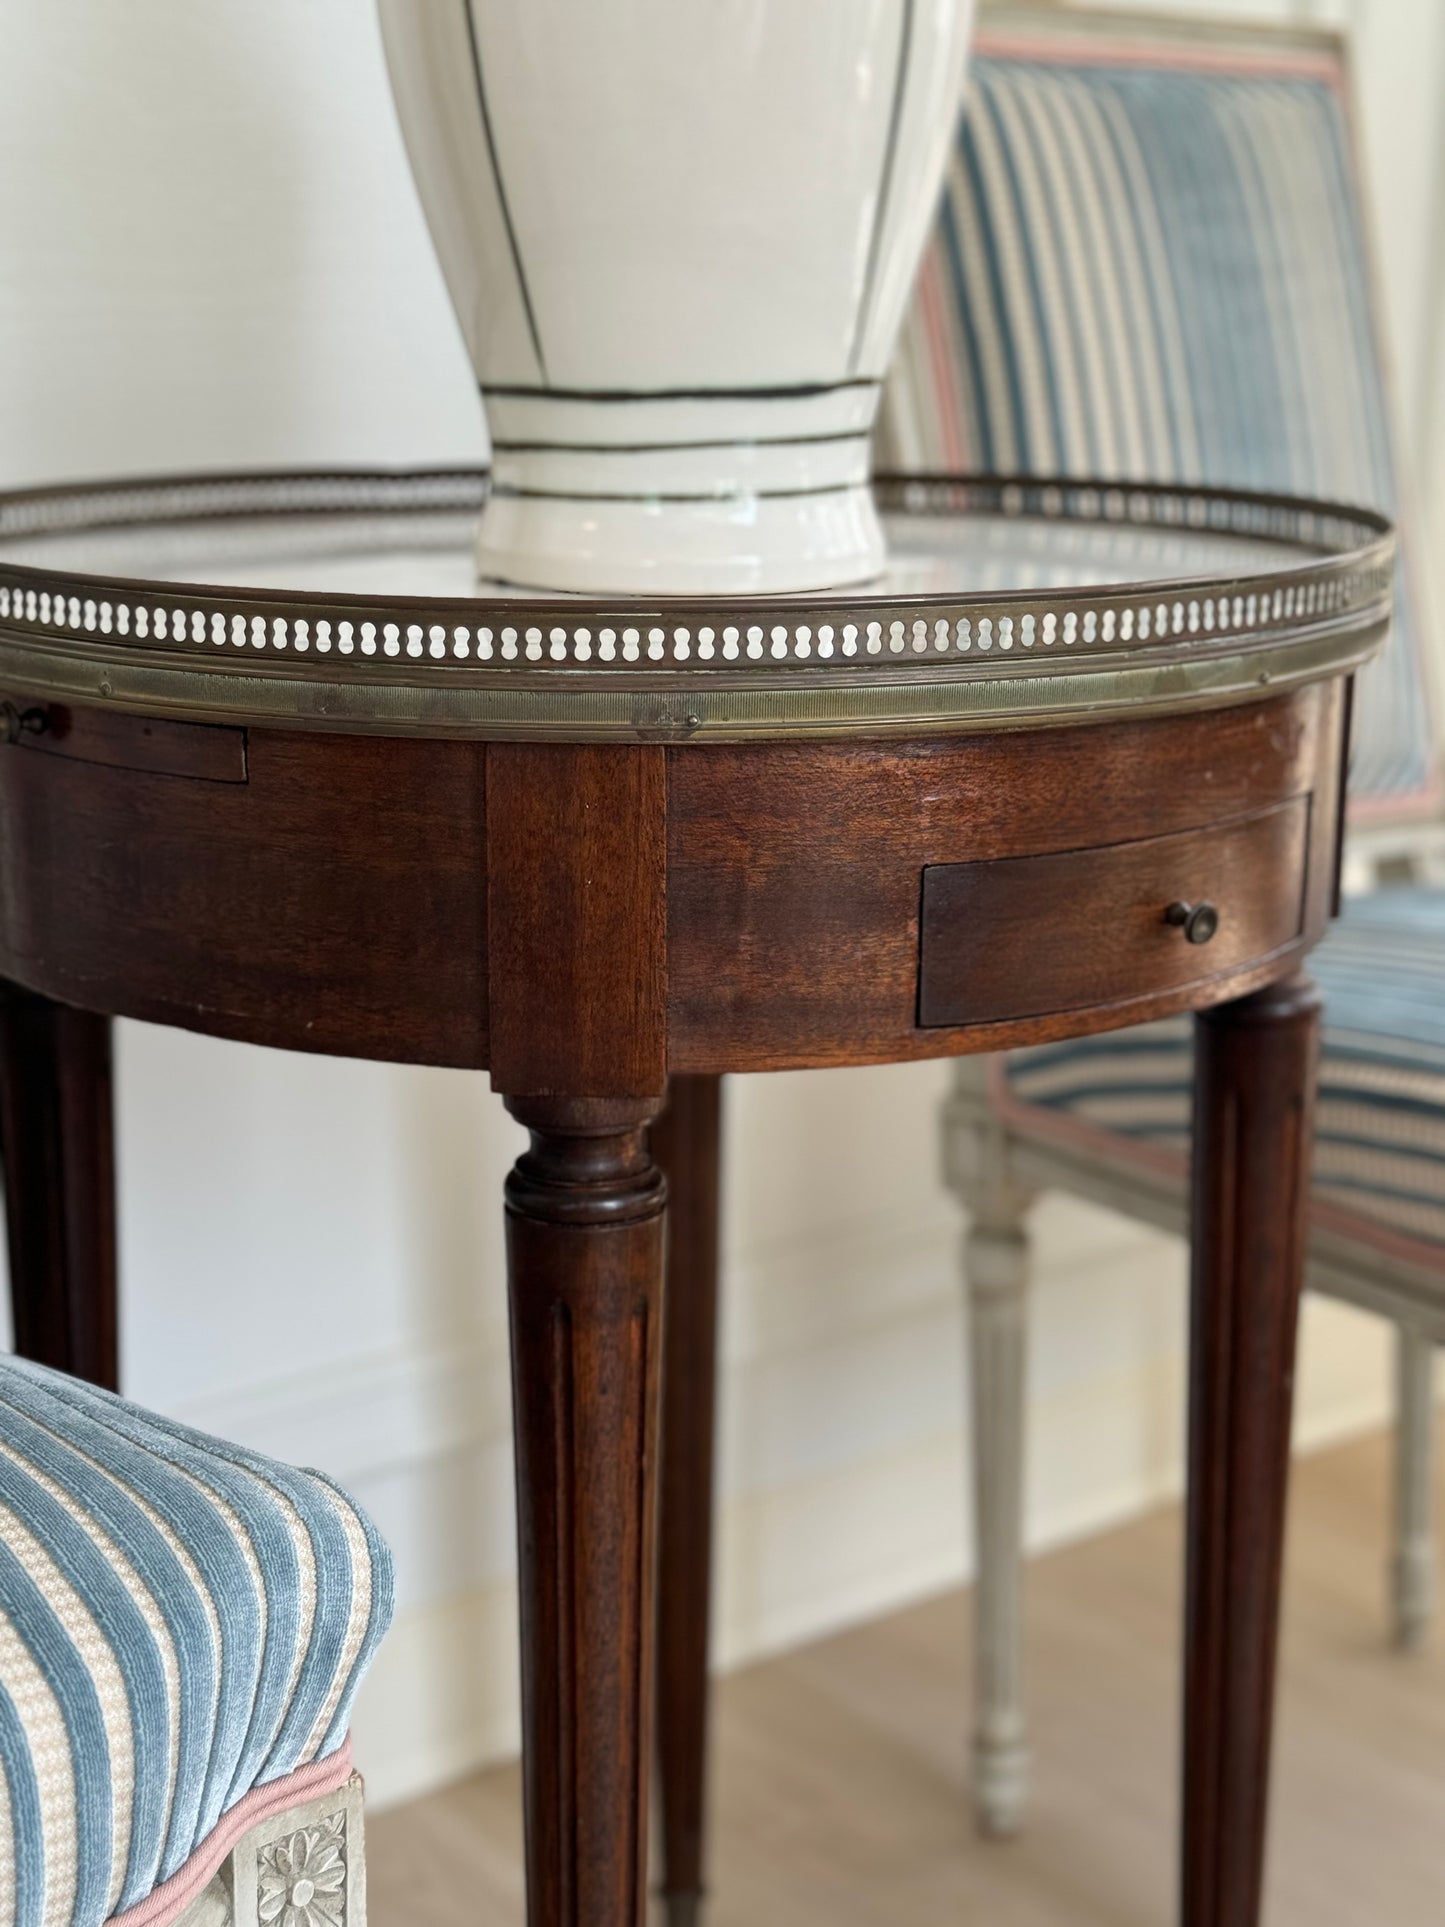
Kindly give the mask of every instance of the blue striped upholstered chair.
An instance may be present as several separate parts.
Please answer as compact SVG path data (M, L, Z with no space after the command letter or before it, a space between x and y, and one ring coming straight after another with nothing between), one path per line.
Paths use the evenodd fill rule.
M221 1443L40 1367L0 1358L0 1927L365 1927L360 1801L346 1737L352 1696L392 1612L391 1560L366 1518L328 1481Z
M1340 44L1315 32L1224 29L1050 9L998 8L983 15L970 95L941 218L885 406L878 457L882 468L970 468L1269 487L1393 506L1395 498ZM1357 687L1353 765L1355 882L1379 859L1395 885L1353 900L1315 961L1327 1000L1309 1284L1394 1318L1400 1330L1394 1614L1399 1641L1416 1639L1431 1609L1430 1363L1445 1328L1445 868L1420 820L1435 802L1435 762L1417 613L1402 573L1393 640ZM1010 1831L1027 1794L1018 1626L1027 1211L1040 1190L1065 1189L1168 1228L1185 1228L1192 1040L1186 1021L959 1064L945 1119L945 1169L971 1211L968 1258L973 1365L977 1558L975 1784L982 1825Z

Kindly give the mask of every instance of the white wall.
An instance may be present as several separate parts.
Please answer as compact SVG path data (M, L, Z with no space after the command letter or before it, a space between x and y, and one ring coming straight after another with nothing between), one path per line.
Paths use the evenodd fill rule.
M0 0L0 483L148 468L473 458L485 448L481 415L405 173L368 0ZM326 1464L370 1504L399 1551L402 1613L358 1715L358 1746L377 1797L416 1790L512 1744L515 1731L510 1470L498 1198L518 1137L480 1077L285 1056L124 1024L117 1046L126 1380L135 1395L275 1451ZM729 1095L720 1651L733 1661L958 1578L964 1569L961 1335L954 1277L956 1222L934 1179L939 1066L736 1080ZM1183 1254L1140 1230L1055 1199L1041 1212L1031 1529L1038 1544L1124 1514L1178 1482ZM1380 177L1410 190L1387 237L1396 350L1420 427L1432 411L1445 447L1445 370L1439 358L1442 200L1400 159L1439 138L1421 130L1445 69L1445 11L1433 0L1366 0L1367 86ZM1384 1410L1383 1334L1341 1310L1311 1311L1301 1388L1301 1428L1316 1439L1375 1419Z

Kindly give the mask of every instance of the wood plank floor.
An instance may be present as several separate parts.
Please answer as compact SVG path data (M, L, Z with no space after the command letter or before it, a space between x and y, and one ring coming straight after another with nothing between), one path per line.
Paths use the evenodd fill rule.
M957 1593L730 1678L718 1692L711 1927L1161 1927L1172 1915L1180 1520L1173 1508L1033 1564L1028 1621L1036 1766L1035 1798L1026 1835L1011 1843L981 1842L970 1829L965 1786L968 1596ZM1382 1599L1387 1463L1384 1441L1372 1439L1298 1464L1291 1524L1267 1918L1271 1927L1438 1927L1445 1918L1445 1636L1408 1658L1386 1650ZM373 1821L368 1856L372 1927L519 1927L523 1919L517 1772L503 1768Z

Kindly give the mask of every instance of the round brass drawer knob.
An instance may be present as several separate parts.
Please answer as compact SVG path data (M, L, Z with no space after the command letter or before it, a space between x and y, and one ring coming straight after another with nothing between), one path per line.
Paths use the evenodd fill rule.
M1207 900L1194 905L1177 900L1169 906L1165 913L1165 922L1181 929L1190 944L1201 945L1208 943L1218 931L1220 920L1219 910Z

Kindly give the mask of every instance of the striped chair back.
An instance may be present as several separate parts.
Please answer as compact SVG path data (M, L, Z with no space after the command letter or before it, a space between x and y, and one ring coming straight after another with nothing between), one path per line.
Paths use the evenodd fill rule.
M935 232L879 418L878 465L889 470L963 469L1262 487L1399 509L1340 41L1309 29L1227 28L1057 7L992 6L982 14L966 107ZM1416 607L1402 565L1392 640L1359 682L1352 779L1356 810L1405 818L1435 802L1437 765Z

